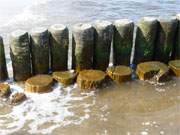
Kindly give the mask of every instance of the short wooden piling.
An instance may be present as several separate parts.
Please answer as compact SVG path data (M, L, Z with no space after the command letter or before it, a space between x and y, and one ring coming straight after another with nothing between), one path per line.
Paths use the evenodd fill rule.
M67 27L61 24L58 24L51 26L49 30L51 34L50 37L51 53L51 65L52 71L63 71L67 70L68 58L68 53L69 37L69 32Z
M138 64L142 62L149 61L153 60L155 44L157 33L158 23L156 18L152 17L144 17L142 18L141 18L137 25L136 37L135 41L135 45L134 62L136 64Z
M73 63L75 63L75 68L77 72L78 72L85 69L90 69L92 68L93 60L93 56L94 38L94 29L91 24L85 23L86 24L78 23L80 24L76 24L73 28L73 44L75 51L72 51L76 54L74 54L75 58Z
M131 52L133 44L133 37L134 25L133 21L126 19L122 19L120 20L116 20L114 23L114 28L113 45L113 64L116 65L129 65L130 63Z
M174 59L180 59L180 13L176 15L176 16L178 23L176 34L176 41L173 54Z
M7 69L5 57L4 46L2 37L0 35L0 81L4 81L5 80L8 78Z
M31 35L31 50L32 60L33 74L47 74L49 71L49 57L50 59L49 54L50 50L48 49L50 48L49 41L49 34L48 30L42 27L38 27L40 28L36 28L32 30Z
M30 50L30 43L29 36L27 32L22 30L17 30L13 32L12 33L10 37L10 54L12 62L13 72L13 77L15 81L24 81L30 77L32 75L31 71L31 67Z
M172 53L173 47L175 44L175 36L177 25L177 19L174 17L170 17L172 18L165 18L157 20L159 21L157 40L156 42L155 55L155 60L162 61L160 62L169 63L167 62L171 59L171 55Z
M107 21L99 21L99 20L95 22L95 30L96 28L95 35L95 39L94 56L94 68L99 70L106 71L107 68L109 64L110 52L111 45L113 33L113 26L111 22Z

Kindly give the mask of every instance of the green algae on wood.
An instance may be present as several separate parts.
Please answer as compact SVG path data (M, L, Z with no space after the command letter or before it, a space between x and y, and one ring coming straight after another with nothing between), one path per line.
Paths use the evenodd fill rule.
M68 54L69 38L69 31L67 27L61 24L54 24L56 25L52 25L49 30L51 34L50 37L51 53L51 65L52 71L62 71L67 70L68 58Z
M180 77L180 58L179 60L175 60L169 61L169 66L170 68L176 76Z
M96 30L95 33L95 38L94 55L94 60L93 64L94 68L99 70L106 71L107 68L109 64L110 55L110 51L112 39L113 33L113 26L111 22L107 21L101 21L99 20L95 22L95 26L94 26Z
M77 84L80 89L94 89L102 87L103 83L104 83L106 78L106 74L102 71L98 70L84 70L80 72L77 78Z
M178 24L176 34L176 41L175 46L173 51L173 55L172 53L174 59L180 59L180 14L177 14L176 17L178 21Z
M160 61L165 63L169 63L167 62L171 59L172 49L173 51L173 46L175 46L175 35L177 27L177 22L178 22L176 18L174 17L170 17L172 18L167 18L159 19L158 22L159 20L158 32L156 44L155 53L155 60Z
M60 71L54 72L53 71L53 75L52 75L55 80L59 82L65 86L72 84L75 82L77 75L77 73L73 70L69 70L71 71L62 71L58 72Z
M133 21L126 19L122 19L120 20L116 20L114 23L114 28L113 45L113 64L116 65L129 65L130 63L131 52L133 44L133 37L134 25Z
M19 104L26 100L27 98L25 94L23 93L18 92L12 95L10 100L10 104L15 105Z
M10 54L12 62L13 72L13 77L15 81L24 81L29 78L32 74L31 67L30 48L30 43L29 36L27 32L22 30L18 30L13 32L12 33L10 37Z
M34 76L28 79L25 83L25 91L35 93L44 93L52 91L52 87L51 89L53 82L53 78L49 75L37 75L35 76Z
M169 75L169 69L167 65L158 61L150 61L148 62L144 62L137 65L136 73L138 76L140 80L149 80L154 79L154 81L161 82L163 82L169 80L168 73Z
M74 58L75 62L76 63L72 62L75 64L75 68L77 72L78 72L85 69L90 69L92 68L93 60L93 56L94 38L94 29L91 24L87 23L81 24L83 23L78 23L80 24L76 24L73 28L73 38L72 38L74 46L73 48L75 49L74 52L75 60Z
M49 54L50 50L48 49L50 48L49 41L49 35L50 35L47 29L43 28L44 27L40 27L33 29L31 33L31 50L32 60L33 74L45 74L49 72L49 59L50 61Z
M141 62L149 61L153 60L154 54L155 43L157 34L158 22L156 18L152 17L145 17L141 18L137 25L136 37L135 42L135 47L134 62L135 64L139 64Z
M10 86L9 85L4 83L0 83L0 97L9 97L11 93Z
M7 79L8 77L7 68L5 56L4 45L2 37L0 35L0 81L3 81Z
M124 82L131 80L132 70L130 67L122 65L118 65L120 66L116 66L108 67L107 70L107 74L108 74L110 78L119 83Z

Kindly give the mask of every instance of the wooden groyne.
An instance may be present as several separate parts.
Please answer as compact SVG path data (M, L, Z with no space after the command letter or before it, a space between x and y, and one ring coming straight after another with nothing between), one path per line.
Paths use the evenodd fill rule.
M72 40L72 46L71 50L72 54L72 67L75 71L79 72L83 70L92 69L106 71L109 64L111 45L113 48L113 65L123 65L130 66L130 57L135 57L132 64L137 64L144 62L156 60L167 64L171 60L180 59L180 13L176 17L165 19L149 17L144 17L139 20L136 26L137 30L135 32L135 24L133 21L126 19L117 20L113 22L105 21L96 21L94 24L84 23L74 25L72 32L72 38L69 35L69 29L64 25L60 24L52 25L49 29L43 28L35 28L30 33L20 30L13 32L10 39L10 51L13 69L13 77L15 81L24 81L33 75L40 74L47 74L51 71L64 71L68 70L68 58L69 40ZM8 77L2 38L0 36L0 81L6 80ZM133 38L135 37L134 50L133 47ZM130 55L134 53L134 56Z

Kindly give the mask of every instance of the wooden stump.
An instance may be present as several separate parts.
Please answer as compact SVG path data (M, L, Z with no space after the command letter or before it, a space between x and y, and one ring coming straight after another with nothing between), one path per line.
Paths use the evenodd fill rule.
M32 73L31 70L31 66L30 49L30 44L29 37L28 33L22 30L18 30L13 32L12 33L10 39L10 54L12 62L13 72L13 77L15 81L24 81L30 77L31 77Z
M20 93L18 92L13 95L12 96L10 100L10 104L15 105L19 104L26 100L27 98L25 94L24 93Z
M77 73L73 71L63 71L61 72L53 72L53 78L57 81L61 83L65 86L72 84L75 82L77 75Z
M170 68L176 76L180 77L180 60L171 60L173 61L169 61L169 66Z
M116 20L114 23L114 28L113 45L113 54L114 62L113 60L114 65L128 65L130 64L131 52L133 44L133 37L134 25L133 21L126 19L122 19L120 20Z
M5 56L4 47L3 40L1 36L0 37L0 81L4 81L5 80L8 78L7 69Z
M149 61L151 62L146 62L138 64L137 66L136 73L138 76L140 80L148 80L153 79L155 81L159 82L163 82L169 80L168 76L169 72L169 69L167 65L163 63L156 61Z
M106 76L106 75L103 71L97 70L84 70L80 72L77 78L77 84L80 89L95 89L101 87L105 80Z
M9 97L11 93L10 86L8 84L0 83L0 97Z
M95 30L96 28L95 35L95 39L94 56L94 68L99 70L106 71L107 68L109 64L110 54L111 45L113 33L113 26L111 22L105 21L99 21L99 20L95 22Z
M50 47L49 42L49 34L48 30L42 27L38 27L38 28L33 29L31 33L31 48L32 60L33 74L47 74L49 71L49 52L50 54L49 45Z
M165 63L169 63L167 62L171 59L171 55L172 53L173 47L175 44L175 35L177 27L177 19L175 18L167 18L162 19L159 19L159 23L158 34L156 45L155 52L155 60L160 61Z
M67 70L68 58L68 54L69 38L69 31L67 27L61 24L55 24L57 25L52 25L49 30L51 34L50 38L51 52L51 63L52 71L63 71Z
M94 38L94 29L91 24L83 24L79 23L81 24L76 24L73 28L73 44L75 51L72 51L76 54L72 54L75 56L75 62L73 62L75 66L76 71L78 72L85 69L90 69L92 68L93 60L93 56Z
M116 66L107 68L107 74L108 74L110 78L119 83L129 81L131 80L132 71L131 68L127 67L128 66L118 65L120 66Z
M143 17L145 18L141 18L137 25L136 37L135 44L135 45L134 63L137 64L138 64L142 62L148 61L152 61L154 56L154 52L155 44L156 39L158 30L158 22L156 18L150 17Z
M25 83L25 91L35 93L41 93L50 92L52 90L51 85L52 87L53 80L51 76L47 75L36 75L36 76L29 78Z

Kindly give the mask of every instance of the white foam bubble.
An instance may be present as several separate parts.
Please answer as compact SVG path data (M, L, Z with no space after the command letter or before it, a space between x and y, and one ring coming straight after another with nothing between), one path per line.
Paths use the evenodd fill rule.
M85 120L89 119L90 117L89 113L91 112L90 109L95 103L94 99L91 103L87 103L83 100L90 98L94 95L94 92L85 93L81 93L81 96L74 96L73 94L74 86L66 87L68 88L63 88L59 85L55 85L53 90L52 92L43 94L25 93L28 99L26 101L19 105L12 107L12 109L10 113L4 115L0 115L0 133L1 135L6 134L10 134L14 132L18 131L26 126L27 132L31 133L32 134L50 134L55 128L66 126L70 124L80 124ZM84 113L80 116L79 116L74 112L69 110L77 105L73 104L76 100L79 104L79 100L83 102L80 102L80 106L82 107ZM19 91L23 93L24 89L17 85L12 84L10 86L13 91L14 92ZM73 117L74 115L74 119L69 119L67 118Z

